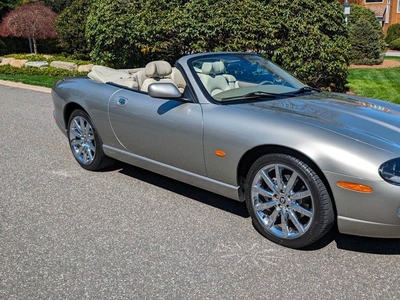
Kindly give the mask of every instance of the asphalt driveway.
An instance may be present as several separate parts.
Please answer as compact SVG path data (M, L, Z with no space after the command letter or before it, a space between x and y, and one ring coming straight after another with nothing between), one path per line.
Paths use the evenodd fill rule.
M400 299L400 240L383 240L340 235L333 230L327 238L309 249L301 251L283 248L264 239L254 228L243 204L198 189L134 167L122 165L104 172L90 172L80 169L69 152L67 140L52 121L52 104L49 94L0 85L0 299Z

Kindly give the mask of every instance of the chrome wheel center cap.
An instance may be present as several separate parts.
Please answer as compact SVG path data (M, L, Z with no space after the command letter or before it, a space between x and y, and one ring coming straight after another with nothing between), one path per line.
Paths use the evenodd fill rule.
M282 196L282 198L281 196L279 200L281 204L285 204L286 202L286 198Z

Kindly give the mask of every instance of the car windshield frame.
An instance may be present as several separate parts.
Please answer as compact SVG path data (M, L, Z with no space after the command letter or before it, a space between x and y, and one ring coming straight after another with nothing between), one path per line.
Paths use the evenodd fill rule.
M296 95L296 91L303 90L308 86L304 84L288 72L271 61L262 57L263 56L253 53L246 52L244 53L217 53L194 57L188 61L188 66L206 97L213 102L221 103L235 101L252 101L256 99L264 98L269 100L273 98L281 96Z

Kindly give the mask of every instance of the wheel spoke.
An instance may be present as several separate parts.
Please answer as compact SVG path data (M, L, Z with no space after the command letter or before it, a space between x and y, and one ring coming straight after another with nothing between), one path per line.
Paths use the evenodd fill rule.
M94 144L90 143L89 145L88 143L88 149L91 151L89 152L95 153L95 149L96 151Z
M296 216L291 209L289 212L289 218L293 223L298 231L302 234L305 232L305 229Z
M75 128L71 128L70 133L74 135L75 137L82 138L82 134L81 133L78 129L79 128L73 127Z
M71 140L71 146L80 146L81 145L81 141L76 139L72 139L74 140Z
M94 158L93 152L94 153L89 147L88 147L86 151L87 153L88 158L88 162L91 162Z
M279 192L279 190L278 190L276 185L275 184L264 170L262 172L261 170L261 175L263 179L270 189L274 192L278 194Z
M294 186L297 181L298 175L296 172L293 172L288 182L287 181L286 190L287 192L292 191Z
M88 136L87 135L89 134L90 130L90 124L88 122L84 122L83 125L83 127L84 135Z
M311 196L311 192L308 190L304 191L298 192L291 196L291 200L298 200Z
M74 126L76 130L80 132L82 134L81 119L82 118L78 118L74 119L74 122L75 126Z
M285 238L287 238L289 234L288 221L288 217L287 210L284 208L281 212L281 224L283 236Z
M276 208L270 216L269 216L267 224L266 223L266 228L268 229L272 228L270 227L275 224L275 222L277 219L280 213L281 212L277 209Z
M295 203L291 205L291 209L297 212L310 218L312 218L313 214L313 212L303 207L298 204Z
M263 196L268 198L272 198L274 194L268 191L257 185L255 187L254 185L252 191Z
M75 150L75 154L76 152L75 156L78 157L82 156L84 148L81 144L79 144L79 148Z
M87 163L90 161L90 153L87 148L84 148L83 155L84 162Z
M275 206L277 203L277 201L268 201L270 202L260 203L254 206L255 210L258 211L262 211L266 209L268 209Z
M281 191L283 190L283 180L281 172L282 170L280 166L278 165L276 165L275 168L275 174L276 180L276 184L280 192Z

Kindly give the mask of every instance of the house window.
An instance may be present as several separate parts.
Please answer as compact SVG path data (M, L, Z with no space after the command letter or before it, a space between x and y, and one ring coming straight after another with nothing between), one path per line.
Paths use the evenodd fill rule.
M400 13L400 0L398 0L397 13Z
M365 3L382 3L385 1L381 0L365 0Z

